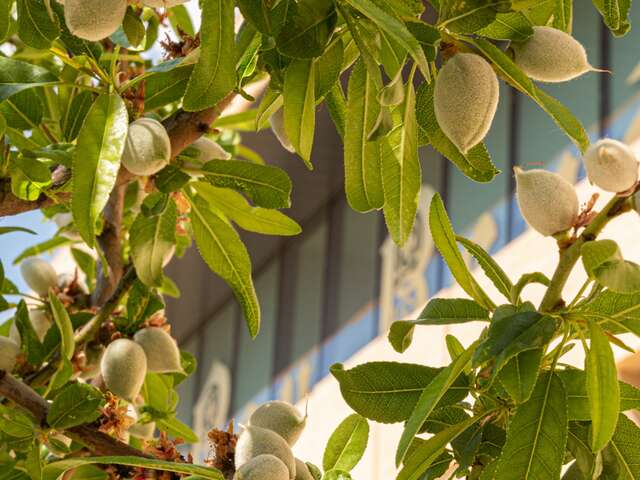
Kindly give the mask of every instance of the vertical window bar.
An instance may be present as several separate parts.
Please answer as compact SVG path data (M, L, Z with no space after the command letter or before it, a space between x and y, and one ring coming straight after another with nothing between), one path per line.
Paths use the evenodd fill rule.
M446 209L449 204L449 191L450 163L444 156L440 155L440 161L442 166L439 190ZM438 256L438 269L436 290L442 289L445 285L446 266L442 257Z
M326 253L324 296L324 303L322 319L322 340L327 339L331 334L335 332L338 326L338 299L340 291L340 267L342 263L342 244L343 230L342 226L343 208L342 196L339 196L328 205L328 221Z
M274 364L273 379L288 366L291 360L292 344L293 339L292 336L294 321L294 297L296 293L296 288L298 269L298 260L299 242L290 242L287 248L283 249L278 259L280 263L279 274L279 281L277 315L274 356Z

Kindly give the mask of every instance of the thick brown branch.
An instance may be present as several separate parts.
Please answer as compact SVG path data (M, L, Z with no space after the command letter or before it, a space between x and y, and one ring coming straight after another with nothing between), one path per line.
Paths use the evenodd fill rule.
M151 458L151 456L120 441L102 432L95 427L88 425L81 425L64 430L65 435L83 444L96 455L124 455ZM46 421L49 405L38 393L3 370L0 370L0 396L7 398L23 409L30 413L41 427L47 427Z

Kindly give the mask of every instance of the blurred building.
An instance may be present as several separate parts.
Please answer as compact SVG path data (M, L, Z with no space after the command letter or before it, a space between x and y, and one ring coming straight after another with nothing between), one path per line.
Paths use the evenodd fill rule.
M211 273L194 249L170 265L168 272L182 290L182 298L168 301L168 315L182 347L197 356L200 372L181 387L180 418L192 425L202 437L211 426L222 427L231 417L241 422L255 405L273 398L304 403L309 398L312 438L302 440L300 448L317 460L330 432L349 411L327 371L334 362L357 363L385 357L440 365L448 362L443 342L447 329L426 329L419 334L411 350L403 357L393 354L384 337L390 323L420 309L431 296L455 293L450 274L434 248L426 224L426 209L432 193L438 190L445 200L455 230L504 260L513 279L525 271L553 269L552 246L535 232L527 231L513 198L514 183L511 167L555 169L574 184L585 176L577 151L552 121L535 103L501 83L500 102L494 125L486 141L494 161L502 173L490 184L474 184L428 146L420 150L424 184L420 210L412 236L404 249L398 249L387 236L381 211L362 215L348 208L343 189L342 144L325 111L319 111L313 162L316 170L308 172L300 159L284 151L270 132L242 134L244 141L270 163L284 168L293 177L293 208L287 212L303 226L303 234L292 238L268 237L242 233L253 261L255 283L262 309L263 324L257 340L251 341L238 307L228 287ZM568 106L588 128L593 138L604 135L632 142L640 136L638 87L627 81L640 59L640 10L632 9L634 30L620 40L611 37L594 8L575 8L574 35L586 46L592 64L614 74L591 73L566 84L542 86ZM362 478L392 478L375 457L395 432L394 427L375 426ZM625 256L640 261L640 246L631 240L640 236L640 224L629 221L616 229L627 238ZM594 190L584 182L580 187L581 201L586 201ZM477 331L458 332L464 337ZM206 454L206 444L197 453Z

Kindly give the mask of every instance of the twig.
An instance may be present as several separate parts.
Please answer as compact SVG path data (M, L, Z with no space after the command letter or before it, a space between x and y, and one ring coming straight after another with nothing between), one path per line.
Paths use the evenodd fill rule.
M149 458L153 457L118 440L102 432L92 425L81 425L64 430L65 435L83 444L96 455L123 455ZM40 395L28 386L16 379L4 370L0 370L0 395L10 400L23 409L30 413L41 427L47 427L47 416L49 405Z
M572 271L580 257L582 245L590 241L594 241L610 220L611 220L621 213L622 207L629 197L622 197L616 196L608 202L602 210L596 215L578 238L570 246L565 249L560 251L560 258L550 284L540 305L539 310L544 312L553 310L562 304L562 292Z

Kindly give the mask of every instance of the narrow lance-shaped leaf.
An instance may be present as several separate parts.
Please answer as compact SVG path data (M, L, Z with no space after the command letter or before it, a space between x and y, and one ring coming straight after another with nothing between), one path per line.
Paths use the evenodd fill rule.
M546 372L540 375L533 393L528 401L518 407L515 414L509 424L507 432L507 439L497 464L494 480L526 480L559 478L565 452L568 425L566 410L567 397L561 380L552 372Z
M150 286L161 286L163 277L162 270L164 265L175 247L175 237L177 214L175 202L170 200L163 211L157 215L147 216L141 211L131 226L130 233L131 256L138 276L142 282Z
M362 457L367 447L369 432L369 426L367 420L363 417L357 414L353 414L346 418L336 429L329 438L323 457L323 467L326 472L333 469L349 472L355 467Z
M260 310L251 275L251 262L246 248L235 230L224 220L208 208L207 203L197 197L189 196L191 207L191 218L196 244L202 257L211 269L229 284L242 308L250 335L254 338L258 333L260 326Z
M51 84L56 82L57 78L45 68L25 62L2 56L0 56L0 102L23 90Z
M384 200L380 160L380 142L376 140L369 140L368 135L373 129L380 113L380 105L377 99L377 91L374 83L370 78L364 63L360 60L353 69L349 81L345 128L344 147L345 189L350 206L357 211L364 212L382 207Z
M225 188L217 188L202 182L195 183L198 194L221 211L232 221L245 230L268 235L296 235L301 232L301 227L293 220L284 214L276 210L252 207L242 195L232 190Z
M75 349L75 344L73 326L69 316L63 304L53 292L49 292L49 300L55 324L60 332L61 341L60 352L62 356L69 360L73 357Z
M184 98L183 105L185 110L190 111L204 110L215 105L234 89L236 82L236 74L235 70L236 62L234 47L235 43L234 32L234 0L204 0L201 2L202 8L202 25L200 33L201 42L199 59L191 75Z
M230 188L241 191L258 206L266 208L288 208L290 204L290 198L292 183L285 171L278 167L251 163L245 161L225 160L212 160L201 167L207 181L217 187Z
M454 360L451 364L442 370L422 392L418 401L413 411L406 424L400 439L396 454L396 465L399 466L404 460L413 439L420 430L424 422L429 416L447 391L462 373L469 363L474 352L478 344L477 340L461 355Z
M405 99L404 103L393 110L393 130L381 140L382 168L382 176L384 192L384 216L389 232L395 243L400 246L404 245L408 238L414 225L421 185L421 169L418 154L418 134L415 113L415 94L412 82L413 75L411 75L406 85Z
M101 457L77 457L53 462L44 467L43 480L61 480L64 476L65 472L83 465L99 464L100 465L119 465L144 468L146 469L173 472L186 474L197 475L202 478L213 480L224 480L224 476L217 469L184 463L130 456L105 456Z
M498 290L501 293L509 300L513 285L507 274L493 258L479 245L472 241L460 236L456 236L456 240L476 259L482 269Z
M628 18L631 6L631 0L593 0L593 3L600 12L607 27L617 36L625 35L631 28L631 26Z
M437 192L431 202L429 213L429 227L436 247L443 257L455 279L464 290L482 306L490 310L494 307L493 303L472 276L463 260L456 244L455 234L453 230L441 197Z
M568 109L557 100L549 95L534 84L530 78L520 69L508 55L487 40L477 38L471 42L485 55L486 55L506 81L535 101L541 108L547 112L556 123L572 140L584 154L589 145L589 138L583 126Z
M486 417L486 413L469 418L458 424L446 428L427 440L406 458L404 466L397 476L397 480L417 480L422 479L424 474L433 464L437 460L448 444L454 440L466 430L481 420Z
M373 21L378 27L397 42L412 56L419 68L422 74L426 78L430 78L430 74L428 64L423 50L419 42L409 31L405 25L401 20L386 9L380 8L383 4L375 2L371 0L347 0L349 4Z
M284 118L285 130L295 150L302 158L309 169L313 169L311 162L311 153L313 144L315 125L315 68L311 59L295 59L286 69L283 95L284 99Z
M102 211L115 184L128 128L128 119L126 107L122 99L116 94L100 95L89 111L79 134L73 160L73 179L72 212L75 226L83 239L90 246L94 245L95 224Z
M592 449L595 453L605 447L613 435L617 425L620 402L620 392L614 356L608 339L601 327L595 322L590 322L589 332L590 336L590 347L586 357L587 389L592 425L592 431L590 443Z

